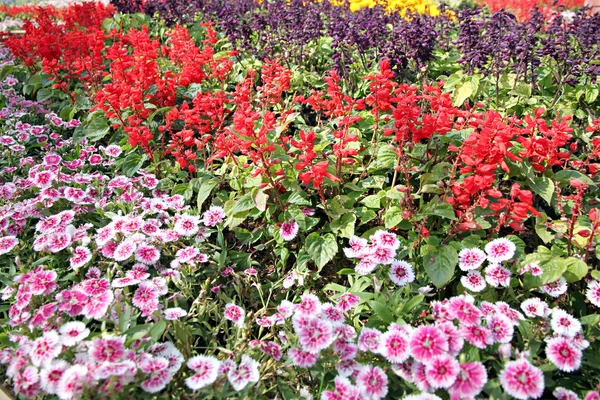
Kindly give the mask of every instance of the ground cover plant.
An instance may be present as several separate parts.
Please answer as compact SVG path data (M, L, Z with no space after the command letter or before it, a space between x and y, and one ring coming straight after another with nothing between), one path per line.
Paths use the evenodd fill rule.
M385 56L349 71L312 69L277 51L266 58L238 48L218 21L169 26L142 14L115 14L111 6L87 3L63 9L33 8L23 23L24 34L8 36L0 53L0 148L0 262L2 287L0 353L3 375L15 394L24 398L212 398L347 399L598 398L600 277L598 269L600 121L594 113L595 63L569 70L576 82L558 73L554 93L584 90L578 101L556 93L546 109L537 103L551 94L520 93L522 106L500 107L511 90L462 96L459 89L426 73L411 82L405 71ZM593 61L598 44L577 35L577 29L597 30L597 18L580 13L580 29L561 20L532 31L530 43L582 39L566 51ZM486 68L491 83L506 64L462 62L445 60L465 85ZM553 70L563 55L523 59L523 71ZM467 46L468 21L458 25L456 52ZM435 52L434 59L425 69L443 68L445 58ZM498 13L486 20L492 26L510 14ZM572 117L571 106L587 114ZM483 14L473 10L472 23Z

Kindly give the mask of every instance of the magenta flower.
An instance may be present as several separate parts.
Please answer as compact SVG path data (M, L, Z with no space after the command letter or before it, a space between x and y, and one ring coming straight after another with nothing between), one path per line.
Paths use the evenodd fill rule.
M534 297L522 302L520 307L527 316L531 318L539 317L544 318L548 317L550 314L550 310L546 302L543 301L538 298Z
M448 352L451 356L455 357L459 354L462 349L464 345L464 339L460 331L456 328L452 322L444 322L442 323L437 323L436 326L439 330L445 334L448 341L449 348Z
M147 265L152 265L156 263L160 258L160 251L156 247L148 245L140 245L135 252L135 257L136 261L143 263Z
M312 353L300 350L300 349L293 348L288 351L288 355L292 360L293 364L299 367L304 368L309 368L315 365L318 358L319 354Z
M596 281L597 280L593 280L588 283L588 287L586 292L586 296L589 301L594 305L597 307L600 307L600 282Z
M377 230L370 238L371 242L376 246L387 247L395 251L400 247L400 242L397 238L397 234L383 230Z
M225 306L225 310L224 314L225 318L231 321L236 324L239 328L243 328L245 324L245 311L240 307L234 304L230 303Z
M306 325L296 331L298 338L298 343L303 350L312 353L317 354L321 351L330 346L334 339L333 328L329 322L316 318L310 318Z
M222 207L212 205L208 210L203 213L203 225L210 227L214 227L220 223L225 219L226 215L224 210Z
M565 278L561 276L557 281L541 286L540 289L542 292L547 294L552 297L557 298L567 292L568 288L567 282Z
M468 290L477 293L482 291L487 287L486 282L484 278L479 271L469 271L465 276L461 277L461 282L464 287Z
M177 217L173 230L177 233L183 236L187 237L191 236L195 234L199 231L199 219L197 216L193 216L185 214L182 214Z
M347 258L358 258L362 256L364 252L367 248L368 243L366 239L361 238L357 236L352 236L349 241L349 248L344 248L343 250Z
M360 370L356 378L356 385L361 393L365 394L369 399L376 400L385 398L388 392L388 377L382 369L378 367L367 365Z
M381 335L378 348L378 352L390 362L393 363L401 363L407 360L410 355L409 350L408 337L405 333L393 330L389 330Z
M449 316L453 319L458 319L462 324L469 325L478 325L480 322L482 314L480 310L471 302L473 298L464 296L459 296L449 299L447 307Z
M125 346L124 348L125 336L121 337L106 337L92 340L89 345L89 355L92 361L100 363L105 362L119 362L125 354Z
M188 314L187 313L186 311L179 307L175 307L173 308L169 308L164 310L163 313L165 317L166 320L176 320L180 318L184 317Z
M511 272L507 269L498 264L492 264L485 268L485 278L488 284L494 287L506 287L510 286Z
M489 345L493 344L494 341L491 330L489 328L476 325L472 325L468 326L464 325L460 327L460 331L465 339L472 345L476 347L481 349L485 349Z
M358 305L360 301L359 297L351 293L344 293L337 297L338 302L337 307L340 311L345 312L347 312Z
M457 360L448 355L440 355L432 358L425 366L425 376L432 388L437 389L443 388L447 389L454 384L461 369Z
M81 395L86 385L91 382L91 377L87 367L83 365L75 364L66 369L63 373L57 385L56 392L57 396L61 399L70 399L75 398Z
M227 377L231 385L236 391L240 391L250 383L257 383L260 377L259 373L258 368L259 363L247 355L244 354L239 365L237 369L232 369L227 373Z
M538 398L542 396L545 387L544 376L541 370L531 364L525 359L521 359L514 361L508 362L499 377L501 385L506 393L518 399L525 400L531 398Z
M581 331L582 327L581 323L575 318L562 309L556 308L552 310L552 314L550 322L553 330L556 334L568 337L574 337L577 333Z
M557 387L553 392L553 394L557 400L579 400L579 398L576 393L570 390L566 389L562 387Z
M361 395L359 389L351 384L351 383L346 377L342 376L338 376L334 379L335 391L324 391L321 396L321 400L340 400L342 399L357 400L361 398Z
M448 389L451 394L460 398L475 397L480 393L487 382L488 379L486 370L483 364L479 362L471 362L471 363L460 364L460 371L454 384Z
M377 264L382 264L386 265L391 264L394 260L396 255L396 251L391 248L381 246L377 246L373 248L368 257L371 260Z
M75 270L79 269L90 261L92 257L92 253L88 248L83 246L80 246L74 249L73 255L69 261L70 263L70 267Z
M382 338L382 333L378 330L374 328L363 327L360 334L358 341L358 347L360 351L366 351L377 352L379 348Z
M555 337L547 340L546 351L546 355L549 361L553 363L559 370L567 372L573 372L581 367L582 353L575 345L573 345L569 339L562 337Z
M61 335L61 341L64 346L70 347L75 345L83 340L90 335L90 331L83 322L77 321L71 321L66 323L59 328L59 332Z
M479 268L487 258L485 252L477 248L468 248L460 251L458 256L459 258L459 268L464 271L473 270Z
M48 331L34 341L29 354L32 364L38 367L49 363L54 359L59 356L62 350L62 346L59 334L53 330L52 331Z
M11 251L18 243L18 241L15 236L6 236L0 238L0 255L5 254Z
M434 326L421 326L415 329L410 339L410 353L416 361L427 362L436 356L446 354L449 349L448 340L443 332Z
M69 366L69 365L66 361L59 359L53 361L49 364L44 367L40 370L40 385L41 389L50 394L57 394L57 387L60 380L64 372Z
M514 329L512 322L508 318L501 314L496 314L489 318L487 326L490 329L493 340L498 343L510 343L513 337Z
M486 254L487 253L487 257L490 263L498 263L509 260L515 255L516 246L513 242L508 239L504 238L498 238L486 244L485 249Z
M314 316L320 311L321 303L317 296L313 294L305 294L301 296L301 302L294 307L294 311L298 314L302 314L310 316Z
M297 235L299 228L299 227L298 223L292 220L290 220L290 221L282 223L280 229L280 234L283 240L286 241L292 241Z
M414 270L412 266L408 263L403 261L398 261L394 260L390 266L389 275L390 280L394 283L399 286L404 286L408 284L413 282L415 278Z
M221 362L213 356L199 355L188 359L187 366L194 371L194 375L185 380L186 386L195 391L212 384L215 382L219 375L219 369Z

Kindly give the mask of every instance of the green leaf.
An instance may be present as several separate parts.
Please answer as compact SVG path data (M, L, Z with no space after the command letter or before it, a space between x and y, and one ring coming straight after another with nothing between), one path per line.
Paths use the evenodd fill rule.
M218 182L217 180L210 179L208 180L203 181L198 191L197 200L197 207L199 211L202 207L202 205L204 202L210 195L213 189L217 186Z
M255 208L255 203L251 193L247 193L237 200L231 212L232 216L233 215Z
M596 279L596 280L600 281L600 271L596 270L592 270L591 273L592 278Z
M91 122L87 124L85 123L80 125L75 129L74 133L73 138L76 143L80 141L84 138L86 138L92 142L98 141L106 136L110 130L107 120L101 116L96 116Z
M423 301L425 297L424 295L417 295L407 302L404 306L402 310L402 313L408 313L418 305L423 302Z
M472 95L473 91L473 87L472 82L468 81L456 86L457 88L454 93L454 97L453 106L456 107L462 106L466 99L467 99Z
M588 86L586 87L585 96L585 102L588 103L592 103L597 99L600 92L598 86Z
M563 275L567 268L567 262L559 257L553 257L552 254L544 254L534 253L526 256L524 264L531 262L538 262L543 272L541 275L535 277L529 274L525 278L524 283L527 288L539 287L556 281ZM531 257L536 255L539 257Z
M383 218L384 218L385 228L389 229L395 226L400 223L403 219L402 215L402 210L400 207L396 206L392 206L385 212Z
M384 145L379 147L377 151L376 164L376 169L392 169L396 165L397 159L397 154L391 146L387 145Z
M562 170L557 172L553 177L557 180L565 183L569 183L570 179L573 178L577 179L586 184L591 186L595 186L594 181L590 179L587 175L585 175L580 172L572 170Z
M519 83L515 88L514 92L518 95L523 97L527 97L527 98L531 97L532 92L531 91L531 87L529 84L525 83Z
M305 246L306 250L320 271L329 261L331 261L337 253L338 247L336 240L333 234L329 233L322 236L322 235L316 232L312 232L306 239Z
M339 218L334 220L330 225L331 230L339 236L346 238L349 238L354 235L356 216L354 213L345 213Z
M162 336L167 327L167 321L163 319L158 322L150 329L149 334L153 341L154 342L158 342Z
M136 153L129 153L125 158L121 166L122 171L126 176L131 177L141 168L144 162L147 158L147 156Z
M380 196L376 195L369 195L360 201L360 203L364 204L366 207L375 209L379 209L380 207Z
M530 188L538 195L544 199L548 205L551 205L552 198L555 192L555 187L554 183L550 178L544 177L536 177L532 180L528 180Z
M419 213L423 215L431 215L438 216L449 219L456 219L454 209L449 203L440 200L436 197L437 198L427 203L423 209Z
M386 305L380 302L376 301L369 301L368 303L372 310L374 315L384 322L388 324L394 322L394 318L392 314Z
M429 277L434 285L439 288L444 287L452 278L454 274L455 268L458 262L458 255L456 250L450 246L445 246L438 249L431 251L424 256L424 267Z
M566 266L566 270L563 274L568 283L576 282L584 278L587 274L589 269L587 264L581 260L577 258L573 257L569 257L564 260Z

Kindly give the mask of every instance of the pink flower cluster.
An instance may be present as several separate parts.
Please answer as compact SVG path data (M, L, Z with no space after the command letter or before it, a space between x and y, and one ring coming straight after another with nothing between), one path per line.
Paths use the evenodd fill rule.
M396 255L397 251L400 247L400 242L396 234L383 230L378 230L367 240L356 236L352 236L349 241L349 247L343 249L345 254L348 258L357 258L359 261L355 268L356 272L360 275L366 275L374 271L378 265L390 265L388 274L391 281L399 286L404 286L414 281L415 277L414 268L408 262L396 260Z
M385 397L388 391L386 367L424 393L413 398L438 398L431 393L443 389L454 399L472 399L480 394L488 379L487 367L479 360L469 360L470 348L501 355L501 359L508 360L501 371L500 380L504 392L518 399L540 398L545 386L543 372L524 357L528 352L516 353L516 359L511 362L513 336L517 325L527 317L503 301L492 303L485 301L478 306L468 294L430 303L434 324L417 326L392 324L384 331L365 326L358 332L347 323L346 314L359 304L359 300L354 294L346 293L339 296L339 304L323 303L313 294L304 294L297 305L283 300L275 314L258 318L257 323L262 326L291 326L291 331L281 330L278 335L283 345L288 347L287 356L293 364L301 368L312 368L321 360L336 365L338 376L334 382L334 388L321 394L323 399L380 399ZM590 344L583 338L580 321L560 309L548 310L540 300L526 300L521 306L528 317L535 318L551 327L553 334L546 339L546 357L561 370L569 372L580 368L582 351ZM377 363L382 359L388 361L383 365Z
M476 293L481 292L486 288L488 284L494 287L509 287L512 274L509 269L501 265L502 262L510 260L514 257L516 246L513 242L506 238L498 238L486 244L484 251L478 248L468 248L464 249L459 252L459 268L468 273L460 279L462 284L467 290ZM485 277L478 270L486 260L489 265L484 269Z
M245 388L248 384L258 382L260 377L258 362L244 353L238 366L230 359L222 361L213 356L207 355L198 355L188 360L187 364L188 368L192 370L194 374L185 380L187 387L195 391L214 384L217 380L221 380L220 384L221 386L225 378L236 391L240 391Z

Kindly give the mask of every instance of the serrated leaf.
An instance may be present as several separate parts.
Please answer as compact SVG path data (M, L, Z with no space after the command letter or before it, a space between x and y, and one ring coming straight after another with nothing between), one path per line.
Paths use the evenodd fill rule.
M129 153L125 158L121 166L121 169L124 174L129 177L132 177L142 166L147 157L145 155L141 155L137 153Z
M85 138L92 142L98 141L106 136L110 130L107 120L101 116L96 116L91 122L82 124L77 127L74 132L73 139L76 143L80 141Z
M320 270L330 261L334 258L338 250L338 246L335 238L333 234L329 233L322 236L316 232L312 232L306 239L305 245L304 247L312 260L314 261L318 269Z
M396 165L397 159L397 155L393 148L387 145L384 145L379 147L377 151L376 162L376 169L392 169Z
M572 170L562 170L555 173L554 178L559 181L567 183L573 178L578 180L586 184L591 186L595 186L594 181L590 179L587 175L585 175L580 172Z
M438 216L449 219L454 219L456 218L455 214L454 209L449 203L442 201L432 201L426 204L425 206L419 213L423 215L429 215Z
M455 268L458 262L458 255L456 250L450 246L445 246L438 249L428 252L425 256L423 261L426 272L434 285L439 288L444 287L452 278L454 274Z
M364 204L366 207L375 209L379 209L380 207L380 202L381 198L377 195L369 195L360 201L360 203Z

